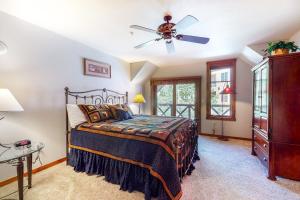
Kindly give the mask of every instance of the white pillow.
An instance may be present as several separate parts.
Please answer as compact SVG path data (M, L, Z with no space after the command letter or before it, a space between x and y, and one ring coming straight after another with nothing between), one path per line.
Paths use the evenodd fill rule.
M67 104L67 109L68 115L70 126L71 128L75 128L77 125L87 121L84 114L83 113L80 109L77 104Z

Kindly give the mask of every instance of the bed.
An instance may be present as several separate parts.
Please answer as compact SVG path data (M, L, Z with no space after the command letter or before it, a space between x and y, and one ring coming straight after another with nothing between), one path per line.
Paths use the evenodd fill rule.
M181 184L182 179L185 175L190 174L194 168L193 163L199 159L197 148L198 144L197 127L194 121L184 118L137 115L127 120L119 121L112 119L95 123L83 122L71 128L69 124L69 119L68 112L66 112L66 148L67 164L72 166L75 171L95 175L104 176L106 181L120 185L120 189L131 192L136 190L145 193L145 200L149 200L153 197L163 200L175 200L180 199L182 195ZM91 104L95 105L108 104L128 104L128 92L123 94L118 92L106 89L101 89L78 92L73 92L65 88L66 105L71 103L78 104Z

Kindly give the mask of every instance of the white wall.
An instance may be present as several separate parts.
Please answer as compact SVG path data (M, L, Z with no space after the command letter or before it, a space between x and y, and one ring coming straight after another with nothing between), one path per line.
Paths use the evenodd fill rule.
M64 101L64 87L67 86L74 90L92 89L104 87L122 92L129 91L130 99L135 95L135 87L130 85L130 68L129 64L112 56L105 54L41 28L22 21L6 14L0 12L0 40L4 41L8 46L8 53L0 57L0 88L9 88L26 111L19 113L8 113L5 119L0 121L0 142L5 143L10 143L18 140L27 138L36 141L42 141L45 145L41 158L44 163L48 163L61 158L65 157L65 124ZM112 68L112 78L108 79L86 76L83 75L82 57L94 59L111 64ZM15 176L15 168L8 165L0 165L0 180Z
M300 46L300 30L294 34L289 40L290 41L295 41L296 45Z
M252 79L251 66L250 66L241 60L239 58L237 61L237 70L236 74L237 82L236 118L236 122L224 122L225 135L248 138L252 137L251 136L251 131L252 109L252 94L251 90L252 84ZM185 66L167 67L159 68L153 76L153 78L169 77L202 76L201 101L201 118L202 132L211 134L214 126L216 130L216 134L220 134L220 128L221 122L214 120L207 120L206 117L206 63L203 62L189 66ZM150 80L144 86L146 100L149 102L151 101L150 96ZM150 114L151 110L150 108L151 104L147 103L144 112Z

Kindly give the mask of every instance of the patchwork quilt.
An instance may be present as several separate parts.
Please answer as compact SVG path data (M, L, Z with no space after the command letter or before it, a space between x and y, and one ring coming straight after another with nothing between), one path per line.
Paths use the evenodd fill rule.
M179 199L182 193L176 164L175 153L175 144L179 139L183 140L189 134L193 134L191 131L191 126L193 125L193 121L185 118L150 116L134 116L134 118L129 120L119 121L110 120L110 121L95 123L83 123L71 131L71 135L70 148L81 150L89 152L110 158L130 163L145 168L149 169L150 173L161 181L164 187L165 191L168 195L170 199Z
M93 124L87 123L82 124L76 129L81 130L86 129L86 128L94 130L105 131L134 135L142 136L159 139L160 140L165 141L168 139L169 135L177 131L178 128L183 124L189 121L189 119L183 118L169 117L151 116L147 116L138 116L128 120L120 121L109 121L109 123L106 122L94 123Z

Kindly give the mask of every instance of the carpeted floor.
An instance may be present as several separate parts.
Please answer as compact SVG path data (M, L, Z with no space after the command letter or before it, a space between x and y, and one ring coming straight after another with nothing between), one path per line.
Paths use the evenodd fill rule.
M185 177L182 185L184 194L181 200L293 200L300 199L300 182L293 181L279 178L277 182L272 182L265 177L265 169L259 162L257 158L250 155L250 142L246 141L232 140L228 142L223 142L212 138L200 136L199 141L199 146L201 161L196 163L196 169L191 176ZM71 167L66 167L64 163L37 174L33 175L33 188L25 191L25 200L124 200L142 200L144 196L142 193L136 192L131 193L120 191L119 186L105 182L102 177L91 176L81 173L75 173ZM15 190L18 186L15 182L0 189L0 197ZM15 194L6 199L17 199Z

